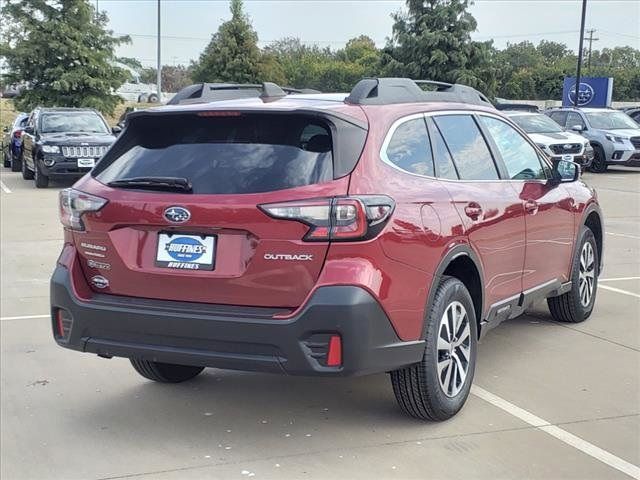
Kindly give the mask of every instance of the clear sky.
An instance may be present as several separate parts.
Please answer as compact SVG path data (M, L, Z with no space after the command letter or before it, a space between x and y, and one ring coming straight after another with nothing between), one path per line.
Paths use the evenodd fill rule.
M245 0L245 8L258 34L261 46L284 37L299 37L303 42L339 48L349 39L362 34L370 36L381 47L391 33L392 21L390 15L403 7L405 1L397 0ZM525 40L537 43L543 39L564 42L575 52L578 48L581 0L476 0L471 10L478 23L478 29L472 37L479 40L493 39L498 48ZM220 24L229 18L228 0L162 0L162 55L164 64L187 64L191 59L196 59ZM130 34L133 43L119 48L118 55L136 57L145 65L154 65L156 52L156 0L91 0L110 17L110 29L119 34ZM640 48L640 0L588 0L586 28L596 28L594 48L625 46Z

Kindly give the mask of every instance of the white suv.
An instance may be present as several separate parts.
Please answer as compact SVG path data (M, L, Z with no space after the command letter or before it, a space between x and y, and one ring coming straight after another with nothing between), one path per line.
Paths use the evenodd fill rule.
M580 164L584 170L590 167L594 157L594 151L588 140L578 134L565 131L554 121L544 114L518 111L505 111L504 113L510 117L547 155L553 159L568 160Z

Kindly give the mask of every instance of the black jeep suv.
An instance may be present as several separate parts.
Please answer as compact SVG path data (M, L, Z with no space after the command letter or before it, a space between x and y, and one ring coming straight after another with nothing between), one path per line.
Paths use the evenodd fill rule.
M115 140L115 136L100 113L92 109L70 108L37 108L31 114L23 134L23 151L22 174L24 179L35 179L36 188L47 188L50 178L79 178L91 169Z

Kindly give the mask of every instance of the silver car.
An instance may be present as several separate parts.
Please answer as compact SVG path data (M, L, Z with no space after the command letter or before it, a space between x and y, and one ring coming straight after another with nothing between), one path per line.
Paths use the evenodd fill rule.
M600 173L605 171L609 165L632 166L636 167L640 166L640 125L623 112L611 109L599 108L587 108L579 109L566 107L546 111L545 113L558 123L562 128L580 133L589 140L594 149L594 159L592 163L592 170Z

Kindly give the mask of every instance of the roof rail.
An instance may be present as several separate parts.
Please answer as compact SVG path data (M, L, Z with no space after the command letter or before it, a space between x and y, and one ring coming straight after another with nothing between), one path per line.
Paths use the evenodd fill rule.
M482 93L469 86L428 80L414 80L406 78L365 78L356 84L350 94L344 101L348 103L363 105L379 105L403 103L432 102L449 102L462 103L486 106L493 106L489 99ZM419 85L428 85L437 87L434 91L424 91Z

